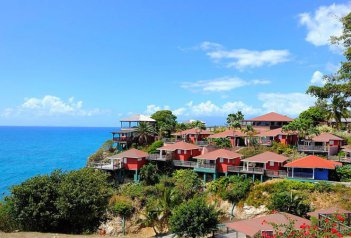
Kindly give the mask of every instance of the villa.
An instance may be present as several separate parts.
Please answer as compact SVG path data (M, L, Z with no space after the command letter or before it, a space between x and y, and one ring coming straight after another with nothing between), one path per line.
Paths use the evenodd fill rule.
M298 147L298 151L301 152L316 154L315 153L325 154L328 156L336 155L340 150L341 147L344 140L341 138L334 135L330 133L322 133L319 135L315 136L310 139L305 139L300 141Z
M173 144L166 144L163 146L157 149L160 152L159 155L155 155L157 159L154 160L174 160L187 161L192 157L200 155L202 151L202 148L196 145L189 143L181 141Z
M238 130L229 129L222 132L210 135L208 138L210 141L214 139L218 139L221 138L225 139L229 139L232 146L232 147L241 146L245 146L245 137L247 137L247 135L243 132L239 130Z
M133 142L134 138L134 134L137 128L141 122L149 123L154 126L156 125L156 121L153 119L147 116L139 114L137 114L124 119L120 119L120 124L121 126L119 131L112 132L112 139L115 144L116 144L116 148L119 150L124 150L129 148Z
M299 229L303 225L311 225L311 221L307 219L290 214L286 213L276 213L255 218L251 219L238 221L225 224L228 230L228 234L225 234L221 236L217 236L218 238L223 237L245 237L249 238L260 237L271 237L275 234L275 230L273 224L284 226L282 225L288 225L292 222L295 229Z
M197 160L197 166L193 168L197 172L203 172L204 174L204 180L206 180L206 174L208 173L213 174L213 178L215 179L216 178L218 173L223 173L227 175L231 166L236 166L240 165L241 160L242 156L241 154L228 150L224 149L219 149L203 154L199 155L193 158Z
M329 170L335 170L338 166L342 166L342 163L325 159L314 155L310 155L305 157L298 159L284 165L284 167L288 168L288 178L293 179L300 179L305 180L303 179L314 180L329 180Z
M241 125L252 125L255 129L257 128L261 128L267 130L269 130L279 128L289 123L294 120L293 119L283 115L273 112L271 112L266 114L247 120L243 120Z
M191 129L190 129L178 132L172 134L172 136L175 136L176 140L176 141L181 140L187 142L189 142L195 144L199 144L199 145L203 144L205 138L209 137L213 133L207 130L203 130L198 128L193 128Z
M259 134L255 136L259 138L259 143L263 145L271 146L273 143L274 142L280 143L288 145L296 145L298 141L298 134L295 132L285 132L280 128L271 130L262 132Z

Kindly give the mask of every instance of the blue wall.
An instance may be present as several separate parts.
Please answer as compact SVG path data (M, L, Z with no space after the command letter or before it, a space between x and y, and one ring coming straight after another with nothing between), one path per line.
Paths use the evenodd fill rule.
M325 169L315 169L315 179L318 180L328 180L329 170Z

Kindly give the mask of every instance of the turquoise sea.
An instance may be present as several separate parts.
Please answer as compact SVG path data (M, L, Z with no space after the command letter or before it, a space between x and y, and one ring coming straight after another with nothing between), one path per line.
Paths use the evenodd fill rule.
M0 199L9 193L9 188L13 185L18 184L30 177L40 174L46 174L56 169L61 169L65 171L77 169L84 167L88 156L95 151L105 141L111 138L110 132L117 128L56 127L0 127Z

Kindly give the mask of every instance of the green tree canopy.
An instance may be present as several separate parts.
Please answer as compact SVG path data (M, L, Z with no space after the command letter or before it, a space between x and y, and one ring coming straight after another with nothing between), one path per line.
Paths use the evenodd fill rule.
M234 129L239 128L241 128L241 121L245 120L244 119L244 116L241 111L236 112L238 113L233 114L229 114L227 117L227 123L229 127Z
M174 181L175 187L175 191L182 201L185 200L192 198L194 195L198 193L201 187L202 183L202 182L196 173L192 170L188 170L184 169L185 170L176 170L173 174Z
M218 218L219 214L218 213L213 206L208 205L203 198L197 197L183 203L174 209L172 216L170 218L170 225L171 231L181 237L203 237L210 233L215 229L219 221Z
M153 185L159 182L159 171L156 164L150 163L142 167L140 171L140 180L146 185Z
M136 128L135 133L134 132L136 138L138 138L138 143L141 145L145 145L149 143L151 139L155 134L155 129L150 123L144 122L140 122L138 127Z
M271 202L269 206L269 209L292 214L299 216L306 216L306 213L310 211L310 207L309 203L306 198L302 195L295 192L290 192L286 191L284 192L276 193L272 195L271 200Z
M173 130L174 131L176 127L177 121L176 122L177 117L169 110L160 110L151 115L151 118L155 119L156 121L157 131L161 137L164 135L168 138L171 134Z

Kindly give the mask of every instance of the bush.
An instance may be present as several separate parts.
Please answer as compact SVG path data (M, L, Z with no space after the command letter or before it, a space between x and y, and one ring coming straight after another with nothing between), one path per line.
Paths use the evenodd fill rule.
M187 237L203 237L211 232L216 228L219 221L218 219L219 213L211 206L207 205L203 198L195 198L188 201L181 204L181 205L174 209L172 216L170 218L170 225L171 231L180 237L186 236Z
M4 202L6 203L0 203L0 231L7 232L11 232L17 229L17 224L15 220L13 215L12 208L11 204Z
M154 154L158 152L157 149L158 148L162 147L164 143L162 142L164 141L159 140L154 142L148 147L147 152L147 153L152 154Z
M104 160L104 155L103 157L104 151L101 147L100 149L99 149L93 154L89 156L88 161L91 162L99 162L103 160Z
M338 178L339 176L340 181L344 182L348 182L351 181L351 165L345 165L341 167L337 167L336 171Z
M268 207L269 209L292 214L299 216L306 216L306 213L310 211L310 207L309 203L306 198L302 195L297 193L289 192L284 191L286 192L277 193L272 195L270 203Z
M152 163L149 163L142 167L140 171L140 180L146 185L153 185L159 182L159 172L157 167L158 166Z
M231 141L230 143L230 139L226 138L216 138L212 140L216 147L221 148L231 148L232 146Z
M60 232L77 233L94 231L105 217L104 215L108 205L108 199L110 196L110 192L106 173L101 172L88 169L83 169L64 173L60 171L54 171L51 175L37 176L30 179L12 188L11 195L7 198L12 206L14 216L16 221L23 230L29 231L52 232Z
M186 200L191 198L196 194L198 193L201 187L202 183L201 179L198 177L197 173L192 170L176 170L173 175L175 187L176 195L177 193L181 200Z

